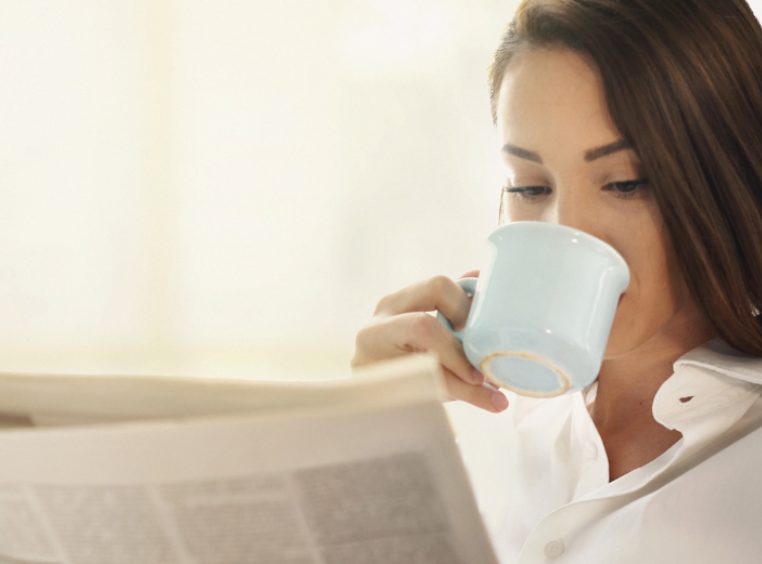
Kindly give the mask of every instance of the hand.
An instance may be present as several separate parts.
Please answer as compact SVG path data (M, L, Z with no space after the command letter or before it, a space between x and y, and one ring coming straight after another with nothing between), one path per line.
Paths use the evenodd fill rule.
M507 407L507 397L491 384L485 382L482 374L471 365L465 356L460 342L433 316L427 313L438 309L456 329L461 329L466 321L471 301L457 283L444 276L437 276L426 281L411 285L381 299L377 306L372 321L357 333L355 354L351 364L355 367L416 352L432 352L438 356L444 373L446 390L451 399L460 399L486 410L494 412L501 411ZM478 271L471 271L464 276L478 276Z

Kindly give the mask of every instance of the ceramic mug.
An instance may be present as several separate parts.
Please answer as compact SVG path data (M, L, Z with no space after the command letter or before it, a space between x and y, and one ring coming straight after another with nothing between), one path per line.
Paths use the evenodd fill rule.
M520 221L501 226L490 235L491 259L478 278L464 278L458 282L474 299L463 331L453 331L448 321L439 313L439 318L462 343L467 358L493 384L528 396L549 397L584 388L597 378L620 297L629 284L629 270L623 258L613 247L589 234L566 226L534 221Z

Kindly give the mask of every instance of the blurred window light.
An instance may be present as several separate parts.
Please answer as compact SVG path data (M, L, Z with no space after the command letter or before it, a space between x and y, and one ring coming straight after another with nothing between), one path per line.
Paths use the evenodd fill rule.
M0 59L7 85L0 92L0 176L4 199L0 211L0 369L213 373L289 377L346 370L357 329L368 320L379 297L415 280L440 273L456 276L478 264L484 236L496 224L498 154L489 115L485 74L491 53L515 3L487 0L477 7L464 0L405 2L399 0L244 2L142 0L132 3L106 3L90 0L24 2L19 0L0 4Z
M455 10L450 2L411 2L403 0L374 0L366 3L356 3L342 32L341 52L348 66L357 73L384 74L396 76L422 73L434 65L441 65L458 46L458 29Z

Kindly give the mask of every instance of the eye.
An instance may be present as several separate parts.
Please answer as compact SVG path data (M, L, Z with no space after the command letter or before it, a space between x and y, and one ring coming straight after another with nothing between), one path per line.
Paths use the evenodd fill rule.
M513 187L505 186L502 190L504 196L514 198L516 198L527 201L540 199L551 192L550 188L546 186L529 186Z
M635 179L633 180L613 182L603 185L603 190L611 192L615 197L625 199L637 197L648 187L648 179ZM515 198L527 202L535 202L540 200L552 192L551 187L539 186L522 186L514 187L506 186L502 188L503 197Z
M620 198L625 199L637 197L645 190L648 185L648 179L636 179L634 180L608 183L604 186L604 190L613 192L614 196Z

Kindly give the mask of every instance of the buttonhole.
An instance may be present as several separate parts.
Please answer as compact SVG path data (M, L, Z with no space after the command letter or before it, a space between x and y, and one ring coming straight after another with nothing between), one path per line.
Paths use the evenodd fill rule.
M686 403L690 402L693 398L694 396L690 395L692 396L684 396L679 398L679 401L682 403Z

